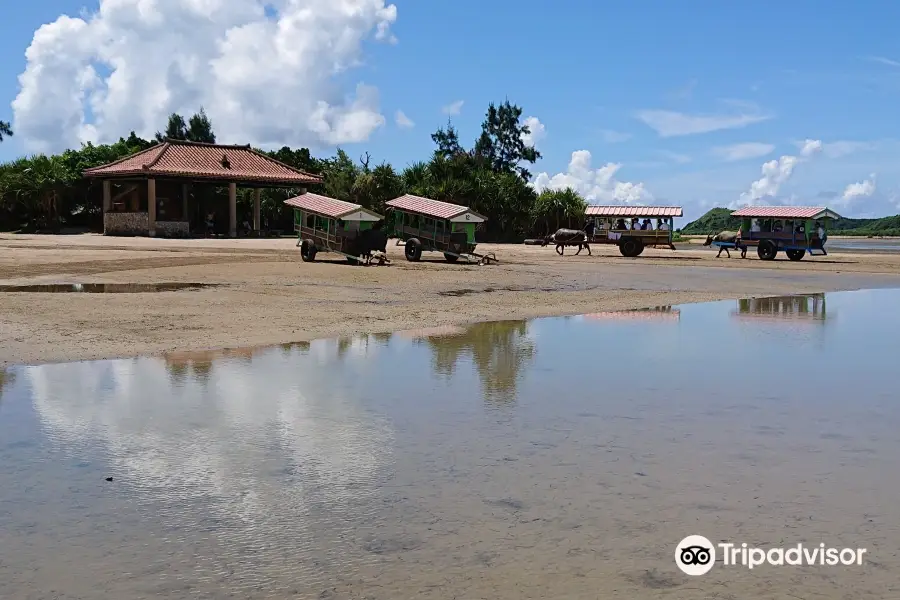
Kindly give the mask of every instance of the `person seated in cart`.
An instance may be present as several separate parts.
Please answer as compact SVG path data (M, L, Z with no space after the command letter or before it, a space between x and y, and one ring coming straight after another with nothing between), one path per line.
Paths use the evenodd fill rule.
M636 217L631 219L631 229L632 231L639 230L639 219Z
M616 221L616 225L615 229L618 230L626 230L627 228L624 218L620 218Z
M657 224L656 229L660 231L667 231L668 229L668 224L661 219L657 219Z

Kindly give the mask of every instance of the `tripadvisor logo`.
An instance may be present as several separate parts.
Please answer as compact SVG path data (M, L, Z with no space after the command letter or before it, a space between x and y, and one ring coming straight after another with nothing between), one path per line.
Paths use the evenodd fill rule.
M868 551L863 548L839 548L827 547L823 544L808 546L801 544L784 548L772 548L766 549L750 546L746 543L739 544L723 542L715 545L706 538L698 535L691 535L680 541L675 550L675 561L680 570L688 575L697 576L708 573L716 563L717 555L721 557L721 565L726 566L741 566L751 569L764 565L779 566L813 566L862 565L863 556Z

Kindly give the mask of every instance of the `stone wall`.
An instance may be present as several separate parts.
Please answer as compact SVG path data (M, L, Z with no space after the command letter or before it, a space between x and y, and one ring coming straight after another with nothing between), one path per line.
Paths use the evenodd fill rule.
M149 216L147 212L106 212L104 216L104 234L116 236L149 236ZM190 237L189 221L157 221L155 225L155 237Z
M106 212L104 215L104 235L132 236L147 236L149 233L149 216L147 212Z
M189 221L157 221L155 227L156 237L189 237L190 235Z

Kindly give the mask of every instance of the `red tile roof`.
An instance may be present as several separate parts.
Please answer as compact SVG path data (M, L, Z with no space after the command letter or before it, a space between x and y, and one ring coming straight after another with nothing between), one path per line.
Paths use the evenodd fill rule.
M306 193L299 196L285 200L284 203L289 206L332 218L338 218L361 209L365 210L361 205L348 202L313 193Z
M225 181L265 183L290 186L317 183L322 181L321 177L298 170L253 150L249 145L243 146L209 144L176 140L167 141L109 164L84 170L84 177L104 177L139 176L143 177L164 176ZM223 166L223 157L227 158L227 163Z
M835 218L841 218L835 212L823 207L780 206L748 206L732 212L731 216L738 217L753 217L764 218L809 219L816 218L826 212L831 216Z
M442 219L450 219L468 212L487 220L484 216L479 214L465 206L458 205L454 204L413 195L407 194L390 201L386 202L386 205L401 210L416 213L435 218Z
M637 206L615 205L592 205L587 207L586 212L586 216L640 217L681 217L683 213L681 207L673 206Z

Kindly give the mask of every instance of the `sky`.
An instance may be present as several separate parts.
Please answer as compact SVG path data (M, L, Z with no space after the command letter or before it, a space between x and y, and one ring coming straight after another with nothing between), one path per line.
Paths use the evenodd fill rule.
M318 156L329 156L339 145L355 158L369 151L374 165L386 160L399 168L431 156L431 132L451 120L468 146L476 139L488 103L508 100L522 107L542 159L531 169L536 190L573 186L592 202L682 205L689 220L713 207L764 204L826 205L847 216L869 217L900 213L900 121L893 117L900 97L900 40L892 30L900 15L900 4L886 2L826 3L809 0L708 2L558 0L551 5L533 0L450 1L314 0L36 0L6 15L0 46L0 120L11 122L15 135L0 143L0 160L118 139L133 130L146 138L163 128L170 112L189 115L204 107L221 142L273 148L307 146Z

